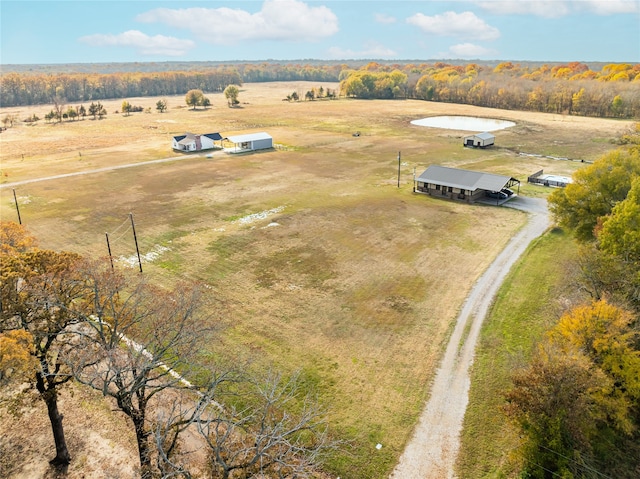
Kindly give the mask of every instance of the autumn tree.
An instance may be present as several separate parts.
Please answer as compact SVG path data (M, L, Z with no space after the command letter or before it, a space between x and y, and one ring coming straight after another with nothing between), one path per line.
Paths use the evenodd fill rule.
M230 85L225 88L224 93L226 99L230 108L239 104L238 96L239 94L239 89L237 85Z
M629 267L640 266L640 175L631 178L631 187L625 198L614 206L610 215L603 220L602 226L597 235L599 247L602 251L622 259Z
M637 311L640 312L640 175L632 178L632 186L625 199L614 206L610 215L604 218L596 231L597 239L597 251L593 253L605 266L599 268L598 278L604 291L613 297L617 297L626 302Z
M100 119L107 114L106 110L102 104L99 101L95 103L93 102L89 105L88 113L93 116L95 120L97 116Z
M620 117L624 116L624 102L621 96L620 95L616 95L613 99L611 103L611 110L612 114L616 117Z
M10 330L4 333L0 333L0 386L4 386L8 382L17 378L24 379L28 379L33 371L37 366L32 353L33 338L29 332L24 330Z
M598 470L613 477L627 477L639 465L632 457L639 458L636 437L640 418L637 406L640 402L640 352L636 348L638 334L633 325L633 314L603 301L596 301L588 305L577 307L567 312L551 330L536 352L530 364L513 375L513 386L506 395L507 400L506 413L520 425L527 439L523 448L525 474L529 477L581 477Z
M76 120L74 119L78 117L78 112L76 109L76 108L70 106L65 113L66 117L72 120Z
M185 97L185 101L188 106L192 106L195 111L197 106L201 106L205 98L202 90L197 89L193 89L188 91Z
M4 257L18 254L26 252L36 245L36 239L31 235L23 225L14 222L4 221L0 223L0 253Z
M604 300L599 300L585 306L579 306L564 314L557 325L550 331L550 337L555 343L575 347L588 357L609 376L614 379L615 387L619 389L619 394L628 397L628 404L640 404L640 351L634 347L639 336L633 325L634 319L631 313ZM631 427L625 424L625 418L611 418L621 423L620 430L630 431Z
M156 103L156 110L161 113L162 113L167 110L167 101L163 99L162 100L158 100Z
M572 230L580 241L591 241L595 239L594 231L599 221L611 213L614 206L625 198L631 187L631 181L633 177L640 175L640 148L632 148L615 150L603 156L590 165L576 172L573 176L573 181L564 188L555 190L549 197L550 210L559 224Z
M71 459L64 435L63 417L58 408L58 396L60 388L73 378L60 358L70 346L68 340L71 327L78 322L76 316L70 313L70 306L78 297L77 283L73 279L75 268L80 259L77 255L70 253L58 253L53 251L33 249L22 252L8 250L4 244L0 259L0 331L5 337L5 344L11 331L22 331L26 333L21 339L30 338L29 351L37 365L32 371L32 377L40 397L46 404L56 447L56 457L50 462L57 465L69 463Z
M155 469L150 439L153 423L150 413L151 405L158 411L162 407L164 394L171 390L189 390L192 386L180 375L187 376L196 363L196 356L212 325L205 313L202 291L198 286L179 284L171 291L165 291L145 283L143 278L112 269L105 263L91 264L82 272L85 294L84 300L75 311L76 316L83 318L84 326L77 330L76 348L65 357L76 379L114 400L118 408L130 419L136 436L142 477L151 477Z
M121 110L125 115L125 116L129 116L132 108L131 104L126 100L122 101Z
M539 347L528 366L516 371L512 376L512 387L506 394L505 412L519 427L526 439L519 450L523 458L523 477L546 479L548 477L575 477L582 467L592 462L590 456L584 457L584 453L589 451L590 440L596 431L596 420L602 420L606 413L592 395L610 386L603 373L594 368L588 358L576 351L563 350L551 345Z

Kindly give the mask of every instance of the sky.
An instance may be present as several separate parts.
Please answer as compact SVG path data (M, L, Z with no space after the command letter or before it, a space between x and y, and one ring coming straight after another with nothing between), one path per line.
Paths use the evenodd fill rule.
M571 62L640 63L640 0L460 0L456 1L412 0L365 1L361 0L256 0L252 1L128 0L0 0L0 65L123 62L303 60L449 60L530 61L556 63Z

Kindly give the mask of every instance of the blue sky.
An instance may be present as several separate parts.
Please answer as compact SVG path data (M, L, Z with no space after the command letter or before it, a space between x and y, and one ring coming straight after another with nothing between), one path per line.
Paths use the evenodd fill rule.
M367 59L396 60L474 59L514 61L640 63L640 0L470 0L448 1L422 0L352 1L330 0L191 1L125 0L0 0L0 64L11 64L190 61L277 60L321 59L326 60Z

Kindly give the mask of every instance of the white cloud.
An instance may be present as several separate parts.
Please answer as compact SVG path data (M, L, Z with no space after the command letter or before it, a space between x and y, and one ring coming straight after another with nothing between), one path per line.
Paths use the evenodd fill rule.
M531 15L548 18L557 18L580 12L590 12L599 15L607 15L623 13L632 13L640 11L640 2L637 0L482 0L476 2L480 7L494 14L502 14Z
M329 57L333 59L373 59L392 58L396 56L396 52L393 50L375 42L370 42L364 45L365 48L361 50L344 49L339 47L331 47L328 51Z
M106 46L133 47L142 55L155 55L178 56L184 55L186 52L195 46L194 41L175 38L161 35L149 36L137 30L130 30L116 35L112 34L97 34L80 37L78 40L89 45L101 47Z
M637 0L584 0L578 4L584 4L583 7L590 11L599 15L606 15L626 13L636 13L640 12L640 2Z
M498 29L489 25L483 20L479 18L473 13L468 11L460 13L449 11L442 14L432 16L428 16L418 13L406 19L407 23L417 26L426 33L442 36L453 36L463 38L486 40L495 40L501 35Z
M266 0L258 13L251 13L243 9L219 8L192 8L178 9L158 8L136 16L138 21L150 23L159 22L177 28L188 29L204 40L218 45L230 45L249 40L313 41L333 35L339 30L337 16L326 6L311 7L300 0Z
M386 24L391 24L396 22L398 20L394 17L386 14L375 13L377 14L374 14L374 19L377 23Z
M484 47L470 43L463 43L461 44L454 45L449 48L449 52L452 58L485 58L489 56L495 56L497 52L494 50L488 49Z
M493 0L491 1L481 1L477 2L480 7L494 14L515 15L530 15L547 18L557 18L569 14L570 10L566 1L560 0Z

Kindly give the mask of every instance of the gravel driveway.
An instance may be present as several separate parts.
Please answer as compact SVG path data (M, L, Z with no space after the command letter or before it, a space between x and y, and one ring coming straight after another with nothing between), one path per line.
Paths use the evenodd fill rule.
M432 386L430 397L422 413L413 435L390 478L397 479L431 479L454 478L454 466L459 447L459 437L467 404L470 384L469 372L482 323L493 300L504 279L513 265L526 249L530 242L544 233L551 226L545 199L516 197L503 205L529 212L529 221L510 241L472 288L463 306ZM468 336L464 339L465 328L468 328Z

